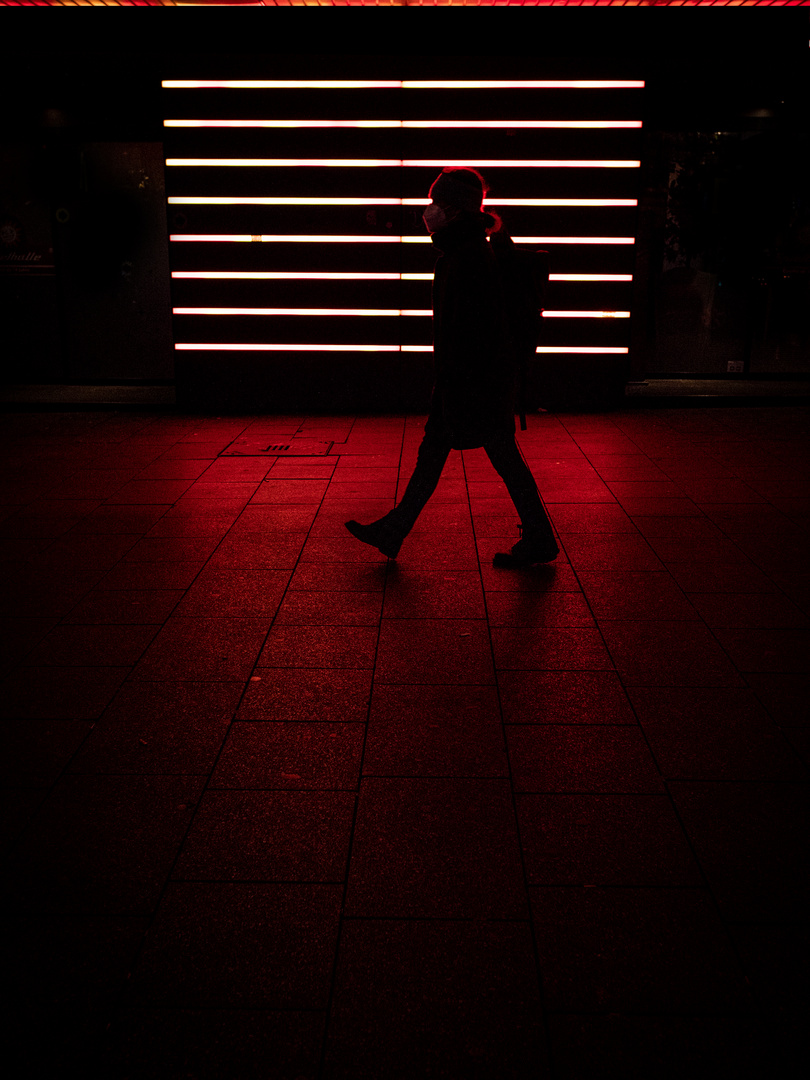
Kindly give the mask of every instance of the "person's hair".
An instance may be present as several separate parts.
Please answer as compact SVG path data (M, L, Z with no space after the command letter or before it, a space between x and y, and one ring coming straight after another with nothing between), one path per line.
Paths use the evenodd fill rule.
M490 189L488 184L481 173L476 169L469 167L446 167L443 172L452 176L454 180L480 192L482 204ZM499 215L488 210L482 211L487 235L499 232L503 227L503 221Z
M484 211L483 213L485 224L485 229L488 236L499 232L503 229L503 222L500 216L490 211Z

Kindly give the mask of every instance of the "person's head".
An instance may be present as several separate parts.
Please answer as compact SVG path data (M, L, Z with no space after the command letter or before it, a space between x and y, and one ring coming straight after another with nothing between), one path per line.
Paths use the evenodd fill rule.
M432 233L462 215L483 215L487 232L493 232L500 228L501 224L499 216L483 212L483 201L489 189L481 174L474 169L465 167L446 167L433 183L429 192L431 202L423 216L428 231Z

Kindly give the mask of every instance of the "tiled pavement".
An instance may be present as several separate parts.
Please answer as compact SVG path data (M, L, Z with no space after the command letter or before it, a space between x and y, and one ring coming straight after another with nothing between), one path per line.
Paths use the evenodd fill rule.
M533 416L521 439L563 548L555 566L519 572L493 569L492 554L516 541L515 512L481 450L451 455L442 483L393 564L345 532L345 519L372 520L390 507L410 475L423 426L420 417L198 417L156 413L15 413L2 417L2 664L6 979L14 997L12 1077L197 1080L463 1080L803 1076L807 998L807 845L810 410L784 407ZM328 458L219 457L230 441L249 431L334 441Z

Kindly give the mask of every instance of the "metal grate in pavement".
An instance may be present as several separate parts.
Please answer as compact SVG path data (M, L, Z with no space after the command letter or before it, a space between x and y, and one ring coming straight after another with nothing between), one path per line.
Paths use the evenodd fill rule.
M327 455L333 445L332 441L315 441L282 437L274 440L272 436L264 435L260 437L237 439L226 447L219 456L298 456L307 457Z

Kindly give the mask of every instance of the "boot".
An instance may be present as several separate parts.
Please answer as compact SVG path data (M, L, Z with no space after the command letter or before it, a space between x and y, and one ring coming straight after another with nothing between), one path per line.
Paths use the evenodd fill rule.
M346 522L345 526L352 535L363 542L377 548L383 555L395 560L405 536L383 518L367 525L363 525L353 520Z
M547 563L553 561L559 553L559 549L553 537L549 537L547 533L528 529L524 531L521 526L521 538L512 548L510 553L496 553L493 559L493 566L500 568L515 568L528 567L538 563Z

